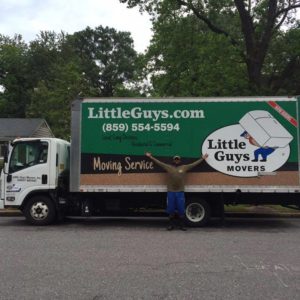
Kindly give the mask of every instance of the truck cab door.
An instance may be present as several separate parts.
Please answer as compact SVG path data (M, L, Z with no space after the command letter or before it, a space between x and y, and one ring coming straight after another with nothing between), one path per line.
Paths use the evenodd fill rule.
M14 143L12 151L10 156L8 168L8 173L4 175L5 184L5 190L4 205L9 206L20 206L27 195L31 192L38 190L44 190L49 189L50 150L48 142L39 140L29 140L27 141L22 141Z
M4 169L7 162L8 150L9 145L0 145L0 154L4 155L2 156L4 157L0 157L0 209L3 209L4 207L4 200L5 186L4 173L5 173Z
M4 207L4 184L3 179L4 173L3 175L3 170L1 170L0 173L0 209L3 209Z

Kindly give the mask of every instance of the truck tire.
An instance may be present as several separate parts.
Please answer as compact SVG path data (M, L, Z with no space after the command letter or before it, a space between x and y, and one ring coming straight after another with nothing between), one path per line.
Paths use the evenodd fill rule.
M24 214L26 219L30 224L35 225L48 225L54 222L56 215L55 207L53 202L49 197L42 195L38 196L35 196L30 199L26 205L23 211Z
M209 205L206 200L202 199L191 199L191 200L187 202L185 213L185 217L187 225L193 227L202 227L207 224L210 218L211 214L211 209Z

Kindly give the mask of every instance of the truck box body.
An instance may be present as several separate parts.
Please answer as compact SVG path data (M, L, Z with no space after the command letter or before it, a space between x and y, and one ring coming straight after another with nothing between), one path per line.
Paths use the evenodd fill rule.
M73 102L72 119L70 188L72 192L165 192L166 174L162 169L145 156L145 152L151 152L153 156L164 162L171 164L173 155L180 155L184 164L191 163L206 153L210 154L207 160L188 173L186 180L186 192L232 192L237 190L253 192L293 192L299 190L299 143L298 120L298 99L294 97L245 97L241 98L128 99L85 99Z
M0 207L12 207L21 209L29 223L37 225L50 224L65 215L72 216L98 216L127 215L161 213L166 206L166 172L144 154L150 151L154 157L168 164L172 164L172 157L179 154L184 164L192 163L207 153L209 157L186 174L185 217L187 223L192 226L204 226L212 216L224 218L224 204L277 204L300 209L299 194L300 190L299 177L299 97L245 97L241 98L197 98L143 99L86 99L73 101L72 108L71 143L55 138L20 138L11 143L0 178Z

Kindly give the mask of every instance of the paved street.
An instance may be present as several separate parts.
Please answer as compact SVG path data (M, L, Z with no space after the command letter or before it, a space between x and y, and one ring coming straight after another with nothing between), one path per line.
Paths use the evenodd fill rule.
M22 217L0 217L0 284L1 290L0 299L98 299L256 299L299 299L300 289L300 219L229 219L224 229L219 223L214 223L205 228L193 228L185 232L177 231L169 232L164 229L166 223L166 219L92 219L88 220L72 219L63 224L46 227L35 227L27 225Z

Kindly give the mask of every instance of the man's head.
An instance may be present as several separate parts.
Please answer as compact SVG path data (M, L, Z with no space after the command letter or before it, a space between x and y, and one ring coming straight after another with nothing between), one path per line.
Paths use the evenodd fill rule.
M176 155L173 157L173 162L175 165L179 165L181 162L181 160L180 156Z

